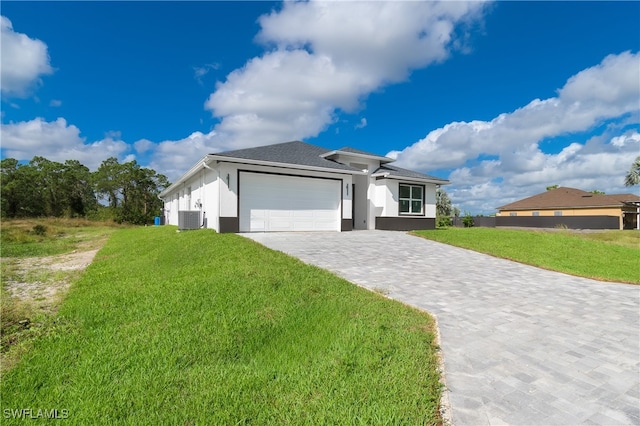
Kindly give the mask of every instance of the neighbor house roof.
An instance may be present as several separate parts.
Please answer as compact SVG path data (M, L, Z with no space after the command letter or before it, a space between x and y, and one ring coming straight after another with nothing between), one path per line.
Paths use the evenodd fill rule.
M578 189L565 187L561 187L551 190L498 207L497 210L518 210L575 208L604 207L618 207L624 205L625 202L635 202L640 201L640 197L633 194L613 194L609 195L601 194L596 194Z
M353 167L330 160L321 156L329 151L314 145L299 141L293 141L284 143L217 153L209 156L210 158L224 161L225 158L232 159L241 159L264 162L268 162L325 169L353 172L359 172L361 171Z
M386 164L379 167L372 175L374 176L396 178L405 178L420 180L425 180L429 181L433 183L442 184L448 184L450 181L443 179L417 172Z

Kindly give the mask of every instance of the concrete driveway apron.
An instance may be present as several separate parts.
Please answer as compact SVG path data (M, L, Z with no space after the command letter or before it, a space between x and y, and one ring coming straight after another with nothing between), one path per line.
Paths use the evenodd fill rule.
M571 425L578 424L619 425L640 425L640 286L596 281L544 270L415 237L401 232L377 231L354 231L342 233L277 233L244 235L273 249L285 252L306 262L329 270L360 286L384 292L390 297L425 310L436 316L440 332L452 421L454 425Z

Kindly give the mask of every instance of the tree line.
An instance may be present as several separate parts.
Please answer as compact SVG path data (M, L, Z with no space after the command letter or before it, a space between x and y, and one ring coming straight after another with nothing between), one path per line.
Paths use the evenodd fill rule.
M52 161L36 155L28 164L21 164L17 159L9 158L1 160L0 202L1 218L60 217L76 217L103 220L113 220L119 223L144 224L152 223L154 217L160 215L164 203L156 196L170 184L167 177L149 168L142 167L135 161L120 163L113 157L104 160L96 171L92 172L77 160L67 160L63 163Z

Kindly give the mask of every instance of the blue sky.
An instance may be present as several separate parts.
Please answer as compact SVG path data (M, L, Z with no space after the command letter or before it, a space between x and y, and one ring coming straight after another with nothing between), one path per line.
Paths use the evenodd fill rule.
M623 186L624 174L640 151L640 2L304 2L2 2L2 112L1 155L27 161L37 154L55 160L77 159L93 169L111 155L123 161L135 160L175 179L206 153L300 139L331 149L348 146L398 158L395 164L452 180L446 190L461 211L490 214L498 206L542 191L552 184L616 193L632 191Z

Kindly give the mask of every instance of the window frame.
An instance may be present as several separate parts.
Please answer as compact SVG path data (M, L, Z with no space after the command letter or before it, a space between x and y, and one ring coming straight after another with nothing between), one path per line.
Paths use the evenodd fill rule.
M402 182L398 184L398 216L425 216L426 213L425 210L426 186L421 184L407 183ZM421 201L421 208L420 212L412 212L413 202L419 200L418 198L413 198L413 189L411 189L415 187L420 188L422 196L420 200ZM405 200L409 201L409 212L401 212L401 201ZM400 196L401 188L403 186L409 187L409 198Z

